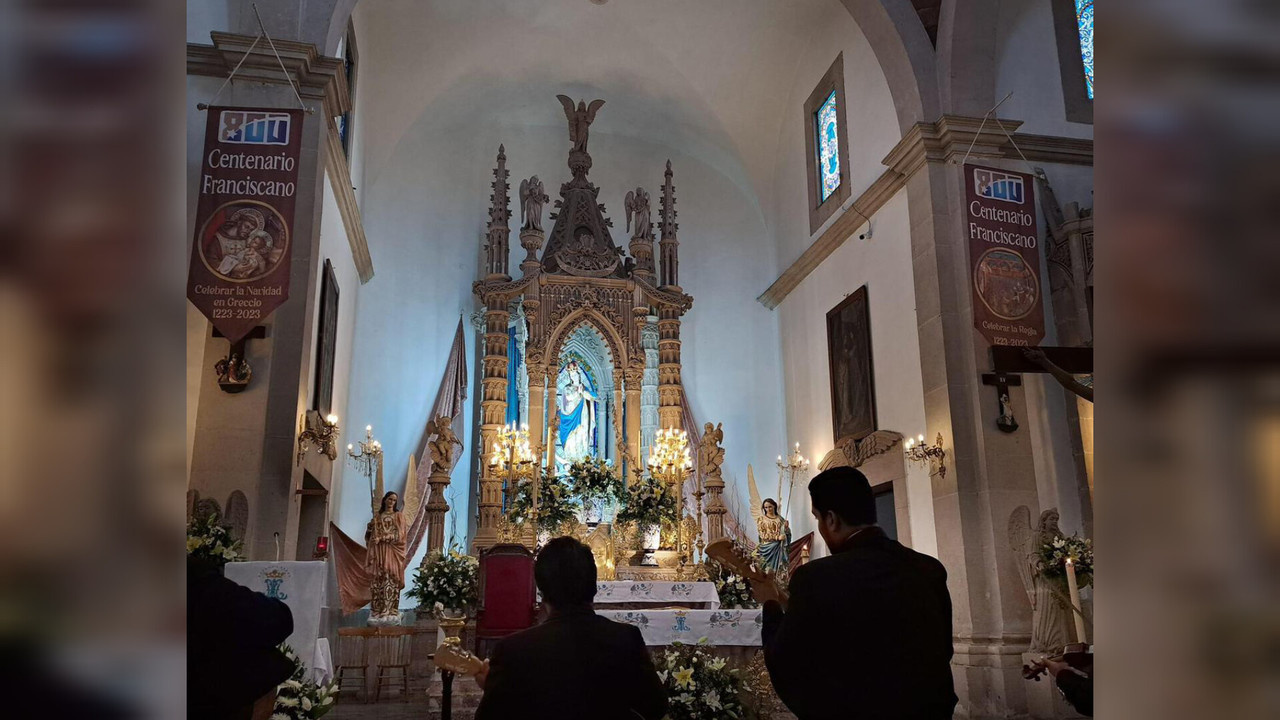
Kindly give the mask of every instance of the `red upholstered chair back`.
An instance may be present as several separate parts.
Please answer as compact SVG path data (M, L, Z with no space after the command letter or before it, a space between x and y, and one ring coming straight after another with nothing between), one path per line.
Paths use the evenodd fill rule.
M535 604L534 555L528 548L518 544L498 544L481 553L479 564L479 588L481 608L477 620L477 640L494 640L533 626L535 619Z

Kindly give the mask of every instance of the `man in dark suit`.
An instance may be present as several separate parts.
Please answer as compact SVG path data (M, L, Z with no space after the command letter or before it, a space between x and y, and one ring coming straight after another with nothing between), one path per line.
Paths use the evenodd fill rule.
M590 548L571 537L559 537L548 542L538 555L534 570L536 584L550 613L546 622L504 639L496 645L486 668L477 678L485 692L476 715L477 720L539 719L658 720L667 712L667 698L638 628L596 616L592 604L596 589L596 568Z
M220 565L206 560L188 559L187 573L188 645L188 675L187 700L188 718L195 720L244 720L271 715L276 687L292 675L295 666L277 648L293 631L292 613L286 604L224 578Z
M936 559L913 551L886 536L876 523L874 498L866 477L856 469L844 467L821 472L809 485L813 514L832 555L801 566L790 581L790 600L784 612L773 589L762 583L752 583L758 598L765 600L763 634L768 671L779 697L802 720L841 719L943 720L951 718L957 701L950 666L952 651L951 605L943 566Z

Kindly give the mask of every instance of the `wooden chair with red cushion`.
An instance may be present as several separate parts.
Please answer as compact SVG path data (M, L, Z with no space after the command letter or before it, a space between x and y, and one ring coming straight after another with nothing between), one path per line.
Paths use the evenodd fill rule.
M477 652L482 657L488 657L493 644L502 638L533 626L535 622L536 593L534 575L534 554L521 544L499 544L481 552L479 564L479 584L480 606L476 626Z

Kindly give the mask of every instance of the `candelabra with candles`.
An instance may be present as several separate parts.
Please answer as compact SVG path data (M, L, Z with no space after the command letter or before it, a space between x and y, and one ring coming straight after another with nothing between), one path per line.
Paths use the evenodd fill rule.
M810 460L800 454L798 441L793 450L785 460L779 455L776 462L779 472L779 487L777 501L780 508L786 508L787 516L789 516L789 504L795 481L798 475L808 471L810 464ZM786 479L787 498L784 504L782 495L784 475Z
M328 457L330 461L336 460L337 454L337 439L340 434L337 415L331 413L320 420L318 412L312 411L304 415L302 422L303 428L298 435L297 465L301 465L308 447L313 445L318 453Z
M683 483L694 465L690 455L687 432L676 429L660 429L656 432L654 444L650 448L648 466L651 476L671 485L676 495L677 518L676 525L676 540L679 563L676 577L683 579L689 559L689 545L686 541L684 524ZM698 536L701 536L701 523L699 518Z
M379 504L381 499L377 497L378 491L374 486L374 477L380 473L383 455L382 447L379 441L373 438L371 425L366 425L366 440L358 442L358 451L356 445L348 444L347 453L350 462L358 471L369 479L372 503L375 515L380 509Z
M933 445L925 445L923 433L915 438L908 438L904 445L904 452L908 460L920 463L925 463L931 460L937 460L939 465L939 475L945 478L946 473L945 460L945 454L942 434L938 433L936 441Z
M537 463L537 458L531 446L528 426L513 423L500 429L491 451L489 465L494 476L506 479L509 492L515 494L520 478L532 475L532 496L529 523L533 530L533 546L536 547L538 534L538 511L540 488L540 473L533 471Z

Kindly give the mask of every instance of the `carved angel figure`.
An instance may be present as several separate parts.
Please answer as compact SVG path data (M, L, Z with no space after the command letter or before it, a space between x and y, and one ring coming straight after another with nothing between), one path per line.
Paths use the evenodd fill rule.
M626 211L627 231L631 230L632 222L634 217L635 232L633 236L639 238L651 238L651 225L649 193L638 186L635 191L630 191L626 194L624 205Z
M789 552L791 540L791 530L788 521L780 515L777 502L770 497L761 501L752 468L748 465L748 480L752 514L757 526L759 541L753 553L755 562L763 572L776 575L780 584L785 585L789 578Z
M542 231L542 213L544 204L548 202L549 198L545 192L544 183L535 175L526 180L522 180L519 189L521 212L522 229Z
M573 144L572 150L584 153L586 152L589 132L589 127L594 120L596 113L606 101L599 99L593 100L589 106L583 101L579 101L576 108L569 97L562 94L557 96L563 107L568 121L570 139Z
M1038 547L1063 535L1058 526L1059 514L1056 509L1045 510L1041 515L1038 527L1032 528L1030 510L1026 505L1015 508L1009 520L1009 540L1018 560L1017 569L1032 607L1031 652L1060 651L1068 641L1067 628L1067 611L1069 600L1054 578L1047 577L1040 570L1038 559Z
M714 426L709 422L704 425L704 430L701 442L701 458L702 464L699 470L704 478L719 477L724 459L724 450L720 445L723 441L724 436L721 424Z
M823 471L836 467L859 467L871 458L889 451L895 445L903 439L903 434L890 430L877 430L859 440L847 439L826 455L819 464L819 471Z
M462 445L453 430L453 418L441 415L430 422L430 433L435 436L429 443L429 449L433 464L433 472L440 469L446 473L452 470L453 466L456 461L455 448Z

